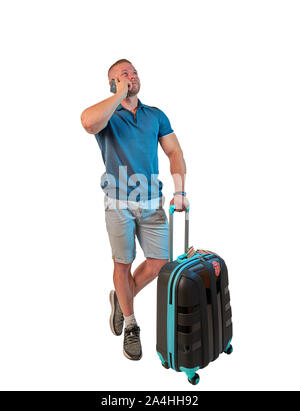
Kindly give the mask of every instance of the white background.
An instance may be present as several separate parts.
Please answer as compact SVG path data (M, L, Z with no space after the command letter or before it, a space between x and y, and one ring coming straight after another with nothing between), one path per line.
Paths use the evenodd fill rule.
M300 106L299 1L173 1L53 1L5 1L0 6L1 64L1 141L0 154L1 190L0 389L17 390L256 390L299 389L299 263L299 110ZM187 166L187 191L191 206L190 245L214 250L225 258L229 268L234 330L234 352L232 356L225 355L202 371L200 384L194 387L188 383L184 374L162 368L155 349L156 283L149 285L135 299L135 314L142 331L143 357L139 362L128 361L122 354L122 337L113 337L108 326L110 310L108 295L113 285L111 253L104 221L103 194L100 188L100 177L104 170L101 154L94 137L86 133L79 122L82 109L110 96L106 69L118 58L130 59L138 69L142 85L139 97L145 104L157 106L166 112L182 146ZM159 146L160 177L164 183L164 194L169 202L173 189L168 160ZM183 241L181 237L183 215L176 215L175 254L182 253ZM134 268L144 259L139 246Z

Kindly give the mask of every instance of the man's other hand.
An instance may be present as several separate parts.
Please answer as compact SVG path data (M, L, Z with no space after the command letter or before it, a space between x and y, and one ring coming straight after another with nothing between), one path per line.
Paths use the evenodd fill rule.
M170 200L170 205L175 205L175 211L177 212L181 212L186 210L189 205L189 202L187 198L181 195L175 195L171 201Z

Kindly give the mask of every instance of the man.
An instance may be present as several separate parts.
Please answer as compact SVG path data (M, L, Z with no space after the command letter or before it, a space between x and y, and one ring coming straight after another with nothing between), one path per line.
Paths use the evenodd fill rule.
M168 223L163 206L162 184L158 179L158 141L170 161L170 169L174 182L174 197L169 204L175 204L175 210L181 212L189 205L184 192L184 181L186 170L183 154L175 134L166 115L158 108L145 105L137 98L140 88L140 82L137 71L128 60L123 59L113 63L108 72L109 85L116 84L116 94L84 110L81 116L82 125L88 133L94 134L101 150L106 169L102 179L101 186L106 194L104 199L106 226L111 246L114 265L113 278L115 289L110 292L110 301L112 309L110 320L111 331L116 335L122 335L124 319L125 323L123 350L124 355L131 360L139 360L142 355L140 336L140 330L134 315L133 300L139 291L156 278L161 268L168 260ZM136 235L146 258L131 274L131 267L136 254L135 243Z

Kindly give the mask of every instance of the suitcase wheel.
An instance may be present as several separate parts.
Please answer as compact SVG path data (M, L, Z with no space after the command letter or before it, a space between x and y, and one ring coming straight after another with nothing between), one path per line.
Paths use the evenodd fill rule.
M192 379L187 378L189 379L187 380L193 385L197 385L199 383L200 379L199 375L196 373L195 374Z
M169 369L169 366L167 362L163 362L165 363L162 363L162 366L167 369Z
M232 354L233 350L233 348L231 344L225 351L226 354L228 355Z

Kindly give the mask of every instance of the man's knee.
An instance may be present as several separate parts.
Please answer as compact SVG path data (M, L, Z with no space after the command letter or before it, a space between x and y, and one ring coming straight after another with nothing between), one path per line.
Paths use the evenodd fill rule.
M114 275L124 275L129 273L130 272L132 263L123 263L115 262L114 260Z
M147 263L152 275L153 279L155 279L158 275L161 269L168 261L168 259L161 259L147 258Z

